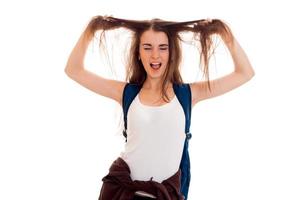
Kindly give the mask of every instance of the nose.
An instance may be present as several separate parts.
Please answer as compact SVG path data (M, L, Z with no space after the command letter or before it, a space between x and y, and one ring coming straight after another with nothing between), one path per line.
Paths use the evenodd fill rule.
M160 54L159 55L159 50L158 50L155 48L153 48L151 56L153 59L159 58Z

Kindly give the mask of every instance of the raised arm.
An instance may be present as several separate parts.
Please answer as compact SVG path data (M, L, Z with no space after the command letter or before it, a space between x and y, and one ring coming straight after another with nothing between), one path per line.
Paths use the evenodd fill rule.
M94 33L91 33L89 29L91 24L91 21L81 35L76 44L71 52L66 65L65 69L65 73L72 79L81 85L90 90L96 93L101 95L112 99L116 101L122 106L122 95L124 87L126 82L109 79L104 78L92 72L85 69L84 65L84 61L87 49L90 43L94 36Z
M209 90L206 82L202 81L196 82L191 84L192 96L193 105L202 100L218 96L230 91L236 88L250 80L255 74L254 69L253 69L249 60L245 52L238 42L234 36L231 41L223 37L222 39L227 47L230 53L233 60L234 66L234 71L231 73L222 77L210 81L211 85L211 93Z
M230 52L231 56L233 60L234 66L234 72L239 73L243 75L244 79L249 80L255 75L254 69L253 69L249 60L245 52L238 42L234 36L232 42L226 42L226 40L225 39L225 43Z
M87 32L88 26L82 33L71 53L67 61L67 63L65 69L66 74L70 75L71 74L77 73L82 70L84 70L84 60L87 49L92 39L92 36L87 34Z

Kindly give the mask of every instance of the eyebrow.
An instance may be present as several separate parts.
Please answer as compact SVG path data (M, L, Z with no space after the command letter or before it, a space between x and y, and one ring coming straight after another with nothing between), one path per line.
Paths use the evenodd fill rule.
M145 43L143 44L141 45L143 46L153 46L149 43ZM159 47L165 47L166 46L167 48L168 44L160 44Z

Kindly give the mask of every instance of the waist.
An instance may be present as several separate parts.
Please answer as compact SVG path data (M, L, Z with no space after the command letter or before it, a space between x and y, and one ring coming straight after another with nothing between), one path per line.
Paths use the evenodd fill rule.
M122 188L125 192L127 194L132 192L132 197L135 195L145 196L153 198L156 198L160 196L180 196L180 179L181 173L180 169L173 175L167 179L163 180L161 183L151 180L145 181L135 180L133 181L130 176L130 169L126 162L120 157L118 157L111 166L109 170L109 174L102 179L104 183L107 182L113 183L115 189L117 190L118 186Z
M182 156L184 145L185 137L185 133L183 133L178 136L179 140L164 142L168 139L163 140L153 141L149 141L145 142L145 140L140 141L135 138L127 142L124 150L120 153L120 157L127 163L131 171L131 178L134 180L141 180L146 181L153 177L153 180L160 182L168 178L177 172L179 168ZM166 144L168 144L168 148L166 148Z

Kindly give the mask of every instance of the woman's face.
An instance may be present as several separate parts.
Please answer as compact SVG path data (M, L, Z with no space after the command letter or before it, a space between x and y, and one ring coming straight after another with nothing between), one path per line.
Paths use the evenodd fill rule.
M152 30L146 30L141 36L140 40L139 51L140 57L147 75L151 77L152 78L161 78L161 77L166 69L168 63L169 57L169 48L168 39L167 35L163 32L156 32Z

